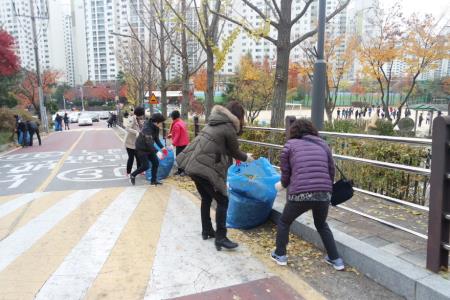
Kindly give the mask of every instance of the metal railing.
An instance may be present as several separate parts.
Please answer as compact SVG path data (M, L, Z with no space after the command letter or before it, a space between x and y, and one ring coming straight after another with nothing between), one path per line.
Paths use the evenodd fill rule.
M450 249L449 237L450 219L450 185L448 181L450 180L450 161L449 157L450 147L450 117L445 117L436 122L433 129L434 134L433 139L426 139L372 135L330 132L318 132L322 137L365 139L423 146L432 146L434 158L432 168L433 172L429 169L398 164L381 161L343 155L333 154L333 157L338 160L344 160L371 165L382 168L402 171L425 176L431 176L431 183L437 177L435 181L440 180L440 184L446 188L446 192L436 195L435 188L431 193L430 208L425 206L398 199L358 188L354 188L356 192L368 195L394 203L405 206L424 211L429 213L429 231L428 235L418 232L380 218L375 217L361 211L339 204L339 208L411 234L424 239L428 239L427 268L437 273L442 265L448 267L448 257ZM243 129L250 130L267 131L281 133L285 133L296 117L286 117L286 128L279 128L247 126ZM239 142L252 145L270 148L270 149L281 150L284 146L271 143L239 139ZM205 124L200 124L198 118L195 121L195 135L197 135L200 129ZM438 171L435 171L437 164L448 167L437 176ZM436 156L435 152L440 153L445 152L445 155ZM433 188L440 185L434 182ZM440 138L439 142L435 141ZM436 203L439 203L436 208ZM442 150L435 150L438 148Z

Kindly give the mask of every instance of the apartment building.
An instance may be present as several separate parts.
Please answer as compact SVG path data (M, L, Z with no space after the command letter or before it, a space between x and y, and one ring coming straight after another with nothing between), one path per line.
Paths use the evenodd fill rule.
M36 70L34 49L32 36L31 9L29 0L0 0L0 26L14 37L16 44L16 52L20 59L22 67L31 70ZM47 1L43 0L36 0L34 9L35 15L38 17L36 21L37 39L40 65L42 70L51 68L51 62L49 46L49 26Z

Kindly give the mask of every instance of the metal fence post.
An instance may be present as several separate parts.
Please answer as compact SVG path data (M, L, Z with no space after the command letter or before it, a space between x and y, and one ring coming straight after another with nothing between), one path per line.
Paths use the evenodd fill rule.
M431 164L430 195L428 233L427 258L427 269L435 272L439 272L441 267L448 268L450 246L449 242L450 224L450 116L436 118L433 125L432 152L433 158Z
M198 116L194 116L194 133L195 137L197 137L199 133L200 129L199 122L199 118Z

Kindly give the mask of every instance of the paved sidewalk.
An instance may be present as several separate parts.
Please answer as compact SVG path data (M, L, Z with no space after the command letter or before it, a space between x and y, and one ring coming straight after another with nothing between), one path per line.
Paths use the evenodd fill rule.
M141 186L25 194L0 197L0 299L165 299L198 294L193 299L211 299L200 294L208 291L206 295L224 295L232 290L232 297L216 299L253 299L245 296L250 292L261 295L273 292L272 297L259 299L323 299L321 295L302 281L291 277L290 286L278 278L273 268L253 255L244 244L235 251L216 251L213 240L203 241L200 236L199 201L192 196L167 184L159 188Z

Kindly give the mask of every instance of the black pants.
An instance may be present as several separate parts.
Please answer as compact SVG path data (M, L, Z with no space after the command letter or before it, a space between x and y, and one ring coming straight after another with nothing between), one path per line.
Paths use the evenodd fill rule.
M127 148L126 149L128 155L127 166L126 170L127 174L129 174L131 173L134 161L135 157L136 159L137 168L141 167L140 166L140 161L137 155L137 151L135 149Z
M210 215L210 211L212 200L215 199L217 203L216 214L216 239L220 240L221 239L226 237L227 231L226 227L226 223L228 204L228 197L214 190L213 185L208 181L204 179L199 177L193 176L192 178L201 197L201 215L202 231L207 232L213 229Z
M282 214L278 222L276 242L276 254L281 256L286 254L286 249L289 239L289 232L290 226L294 220L308 210L312 210L314 220L314 224L321 237L323 243L328 254L329 258L333 260L339 258L339 256L333 235L326 221L329 205L329 201L287 201Z
M177 156L188 146L186 145L184 146L177 146L176 149L176 156ZM179 174L183 172L184 170L180 168L178 168L178 172Z
M39 130L35 130L37 131L29 131L30 137L30 146L33 146L33 139L35 133L38 139L39 145L41 145L41 138L39 132Z
M69 126L69 122L64 122L65 127L63 128L66 130L70 130Z
M159 161L157 157L155 152L150 152L150 153L137 150L136 152L137 160L138 160L140 164L136 170L132 173L131 172L131 176L135 177L139 174L149 169L149 160L151 161L152 167L151 182L153 183L157 182L157 173L159 165Z

